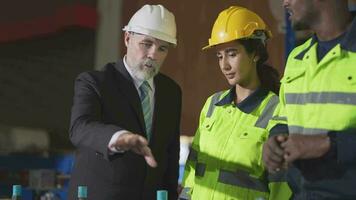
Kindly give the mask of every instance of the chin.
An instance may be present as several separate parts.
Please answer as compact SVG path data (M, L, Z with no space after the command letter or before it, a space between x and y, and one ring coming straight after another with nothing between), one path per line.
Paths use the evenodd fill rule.
M292 22L292 26L295 31L298 31L309 30L310 28L308 24L301 21L294 21L296 22Z
M228 84L231 86L234 86L238 83L236 81L232 80L228 80Z

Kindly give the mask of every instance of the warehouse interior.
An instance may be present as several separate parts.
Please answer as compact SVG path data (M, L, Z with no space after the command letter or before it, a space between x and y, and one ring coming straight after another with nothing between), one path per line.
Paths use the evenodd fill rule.
M291 28L282 5L282 0L255 1L247 0L227 0L223 1L189 0L53 0L35 0L31 1L14 0L2 2L0 24L0 199L11 199L12 184L23 185L23 195L26 200L45 198L66 200L67 189L75 150L69 139L69 127L75 77L81 72L100 68L108 62L115 62L125 55L122 29L128 22L133 13L145 4L162 4L176 15L178 42L177 48L171 49L161 71L176 81L183 90L183 102L181 122L181 165L183 166L188 153L189 143L197 127L200 111L208 97L217 91L229 88L219 68L216 56L210 52L204 52L200 49L207 44L213 22L220 11L232 5L244 6L256 12L265 20L274 35L268 42L269 64L277 69L282 77L287 55L291 49L312 34L308 32L294 32ZM350 9L356 8L356 1L350 0Z

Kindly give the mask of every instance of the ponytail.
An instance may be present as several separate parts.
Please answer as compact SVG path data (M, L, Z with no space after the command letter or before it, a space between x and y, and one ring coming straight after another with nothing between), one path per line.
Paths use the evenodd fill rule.
M261 86L266 89L273 92L278 95L279 93L280 86L279 75L278 71L274 68L268 65L264 64L257 64L257 73L261 83Z
M258 77L261 83L261 87L273 92L278 95L280 86L279 78L279 74L277 70L274 68L264 63L268 60L268 56L269 57L266 46L263 44L261 40L257 39L242 39L238 41L242 44L246 50L247 53L250 54L254 53L259 56L259 60L257 62L257 71Z

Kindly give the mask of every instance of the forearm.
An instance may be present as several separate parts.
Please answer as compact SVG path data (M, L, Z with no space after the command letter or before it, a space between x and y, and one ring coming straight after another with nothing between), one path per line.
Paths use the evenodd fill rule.
M309 147L310 150L308 151L304 151L304 154L301 155L301 159L308 159L319 158L324 156L327 155L327 154L330 149L331 145L330 138L326 135L323 134L321 135L310 136L310 140L315 140L315 142L309 143L311 142L305 143L304 144L306 145L303 145L307 148Z

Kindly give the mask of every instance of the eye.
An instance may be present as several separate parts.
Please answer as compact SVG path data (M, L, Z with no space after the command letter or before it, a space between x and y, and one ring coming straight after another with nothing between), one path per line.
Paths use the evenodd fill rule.
M166 46L160 46L158 50L162 52L168 52L168 47Z
M231 51L233 52L229 52L228 55L230 57L234 57L238 54L237 53L236 51Z
M140 45L147 49L149 49L152 45L152 43L146 42L141 42Z
M219 53L217 54L216 55L218 59L219 60L220 60L224 57Z

